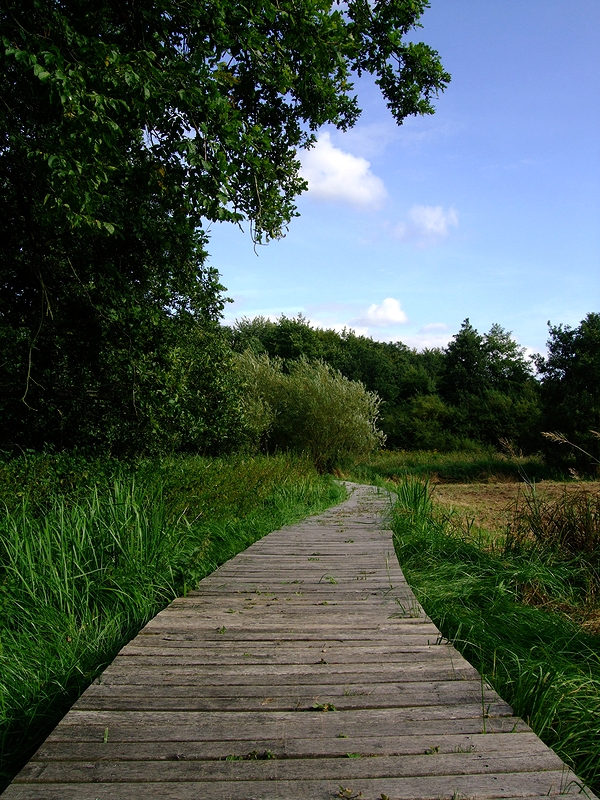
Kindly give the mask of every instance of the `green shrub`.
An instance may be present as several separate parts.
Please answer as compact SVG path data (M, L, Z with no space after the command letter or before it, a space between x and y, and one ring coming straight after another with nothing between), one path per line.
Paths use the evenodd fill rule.
M288 364L288 372L283 372L283 360L248 351L237 356L236 366L244 387L244 415L250 438L255 446L260 445L271 451L290 451L307 454L320 471L327 470L344 458L363 456L383 446L385 436L376 426L379 413L380 399L376 394L367 390L361 382L351 380L321 361L309 361L303 358Z

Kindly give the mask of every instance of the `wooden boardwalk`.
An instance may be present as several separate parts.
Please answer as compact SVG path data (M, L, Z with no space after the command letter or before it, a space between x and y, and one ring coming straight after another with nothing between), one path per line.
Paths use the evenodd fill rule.
M156 617L120 653L98 681L88 689L6 791L4 800L328 800L338 797L378 800L382 798L539 798L581 791L574 775L482 681L478 673L440 635L407 586L395 556L390 532L381 521L390 501L371 487L358 487L346 502L320 515L268 535L201 582L198 591L174 602Z

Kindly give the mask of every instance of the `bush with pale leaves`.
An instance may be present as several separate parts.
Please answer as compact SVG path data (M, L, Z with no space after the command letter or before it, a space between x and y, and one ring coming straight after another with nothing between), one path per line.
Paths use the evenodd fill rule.
M283 360L247 351L236 356L236 369L243 386L243 409L247 428L255 446L260 446L269 451L288 450L308 455L319 469L327 470L345 458L363 456L383 446L386 437L376 426L381 401L376 393L368 391L362 383L350 380L323 362L303 359L289 363L285 372Z

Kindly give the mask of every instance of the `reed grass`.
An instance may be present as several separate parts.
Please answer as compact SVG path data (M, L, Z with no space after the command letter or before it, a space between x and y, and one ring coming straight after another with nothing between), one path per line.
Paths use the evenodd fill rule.
M508 547L484 531L469 530L433 505L427 484L411 476L398 485L399 498L394 517L395 545L400 563L421 604L443 633L531 726L541 738L561 756L593 791L600 791L600 636L588 634L559 608L571 608L587 599L585 563L547 546Z
M567 557L581 555L591 564L600 565L600 494L586 490L584 483L574 491L564 491L561 497L554 499L545 499L540 497L534 485L518 498L513 518L508 531L508 544L513 549L529 548L533 545L548 551L558 552Z
M508 456L489 448L482 448L477 450L449 452L423 451L381 451L356 464L346 466L346 471L355 480L372 483L383 480L387 480L397 483L410 476L416 476L426 480L445 483L455 483L520 481L524 471L535 481L551 478L562 478L562 475L552 471L539 456Z
M26 761L72 703L135 633L168 602L196 585L199 580L266 533L340 501L346 492L328 476L319 476L306 460L284 456L222 459L179 458L129 465L108 461L94 462L66 457L31 456L2 465L0 491L3 509L0 519L0 791Z

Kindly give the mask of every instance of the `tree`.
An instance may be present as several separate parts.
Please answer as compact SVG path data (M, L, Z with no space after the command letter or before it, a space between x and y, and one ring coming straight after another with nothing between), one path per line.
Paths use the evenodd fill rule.
M466 395L481 396L490 391L519 396L522 394L524 387L533 384L533 373L531 361L526 359L525 350L511 337L511 333L505 330L498 324L493 324L488 333L480 335L467 318L446 350L442 380L442 393L449 399L458 403Z
M432 100L449 80L435 51L423 44L404 41L429 3L424 0L351 1L341 6L324 0L264 2L248 6L225 0L140 0L106 0L92 5L82 0L3 0L0 10L1 51L0 124L0 336L6 351L1 370L11 434L3 440L24 446L62 440L67 416L73 444L84 424L97 426L89 441L103 440L104 409L118 405L132 419L141 420L141 408L152 406L151 392L140 405L138 373L152 352L158 354L154 366L168 383L168 363L178 335L197 326L213 332L224 302L215 272L204 269L207 221L250 221L257 242L280 237L295 214L294 198L305 186L298 173L297 149L312 144L316 128L329 122L345 130L359 115L351 74L373 73L398 123L408 115L433 113ZM204 381L217 386L217 372Z
M468 395L481 395L486 387L487 360L484 337L480 335L467 318L463 322L459 331L453 338L446 350L443 373L441 380L440 392L443 398L452 403L458 404Z
M540 410L538 385L534 379L531 362L526 359L524 350L499 324L493 324L488 334L480 335L467 318L446 349L444 367L440 384L442 398L454 408L452 419L453 433L457 436L496 445L500 439L509 439L528 450L535 447Z
M244 318L236 322L231 331L231 339L234 350L241 353L249 348L256 352L267 352L270 356L289 361L296 360L302 356L312 360L323 356L323 348L317 332L300 313L295 317L289 318L282 314L276 323L261 316L252 319Z
M542 380L543 425L545 430L563 433L576 445L588 451L597 460L600 456L600 439L590 431L600 431L600 313L589 313L576 329L566 325L549 326L550 337L547 343L548 356L537 356L536 364ZM559 450L558 445L546 443L546 453L553 461L563 461L569 453L565 448ZM578 468L586 470L590 468L590 460L581 451L573 451Z
M511 333L503 329L499 324L494 323L483 339L487 360L486 369L490 386L496 390L510 393L515 390L519 391L523 384L531 380L533 375L531 360L527 360L525 348L519 346L515 340L511 338Z

